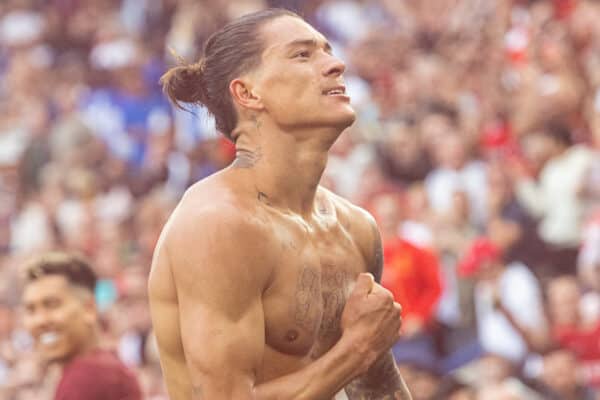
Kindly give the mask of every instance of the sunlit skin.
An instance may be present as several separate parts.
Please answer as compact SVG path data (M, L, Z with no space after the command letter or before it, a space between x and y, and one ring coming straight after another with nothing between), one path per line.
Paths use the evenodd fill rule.
M276 185L284 198L278 199L271 195L271 204L278 204L301 214L310 215L313 207L315 191L327 161L327 152L343 130L355 121L355 113L345 92L343 77L345 65L340 59L331 54L331 47L322 34L301 19L290 17L281 17L267 23L261 30L266 44L260 67L232 81L229 88L239 116L239 123L233 134L236 139L237 159L233 166L242 159L260 156L264 162L246 171L262 182L263 187ZM343 94L332 95L324 92L336 88L343 88Z
M283 17L271 21L262 28L262 36L267 44L261 58L261 66L241 77L232 81L230 87L232 94L245 108L237 108L242 115L252 111L259 112L264 123L273 124L275 128L302 139L314 138L319 136L315 130L328 129L328 139L334 141L342 130L352 124L355 118L354 110L350 104L350 98L344 93L336 95L327 95L324 91L337 87L344 87L343 75L345 68L344 63L332 54L331 46L324 36L307 23L297 18ZM248 92L247 98L244 91Z
M76 287L70 284L65 277L58 275L49 275L41 277L34 281L27 283L23 295L23 323L35 341L36 348L44 359L63 363L95 347L97 343L96 331L97 315L92 293L84 288Z
M341 60L333 55L331 47L325 37L304 21L294 18L279 18L264 27L263 31L268 44L262 56L262 66L248 75L254 92L262 101L262 105L269 115L282 129L298 131L298 129L332 127L338 132L351 124L355 118L355 113L350 103L350 99L345 93L333 96L327 95L323 91L339 86L344 86L343 73L346 67ZM293 106L294 112L289 112Z
M320 33L299 18L284 16L266 22L259 30L264 46L260 66L230 81L229 91L239 119L231 135L235 140L236 158L232 165L190 187L165 226L155 250L149 286L151 312L167 386L171 400L220 400L331 399L344 388L350 399L411 399L388 350L399 336L400 308L390 293L375 283L365 272L380 276L382 262L380 237L371 215L319 186L329 150L342 131L354 122L355 115L343 83L344 63L332 54L330 45Z

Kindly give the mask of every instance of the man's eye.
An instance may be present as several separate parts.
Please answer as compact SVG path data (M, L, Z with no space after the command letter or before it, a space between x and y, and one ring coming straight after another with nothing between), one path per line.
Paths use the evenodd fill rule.
M295 58L308 58L310 56L310 52L308 51L301 51L295 55Z
M60 307L62 303L59 299L49 299L45 301L45 305L46 307L51 309Z

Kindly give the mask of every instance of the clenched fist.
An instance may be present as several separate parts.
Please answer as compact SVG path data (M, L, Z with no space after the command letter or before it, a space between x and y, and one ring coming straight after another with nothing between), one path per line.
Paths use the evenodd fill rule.
M360 368L366 369L384 353L390 349L398 339L400 335L401 319L401 305L395 302L392 293L375 282L370 273L361 273L358 277L356 284L346 303L341 319L341 325L343 332L342 339L351 340L355 349L363 355L364 363Z

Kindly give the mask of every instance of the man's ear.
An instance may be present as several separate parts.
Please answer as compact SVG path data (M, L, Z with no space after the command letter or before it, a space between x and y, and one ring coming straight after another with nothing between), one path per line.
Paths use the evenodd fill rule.
M248 110L259 111L265 109L260 96L253 91L251 86L247 80L237 78L231 81L229 88L230 93L232 97L233 101L241 107Z
M91 325L96 325L99 321L99 311L96 303L93 298L92 296L91 298L86 301L85 306L85 318L87 323Z
M77 296L84 311L83 317L87 324L93 325L98 322L99 315L99 311L96 303L94 294L89 292L87 289L77 287L75 295Z

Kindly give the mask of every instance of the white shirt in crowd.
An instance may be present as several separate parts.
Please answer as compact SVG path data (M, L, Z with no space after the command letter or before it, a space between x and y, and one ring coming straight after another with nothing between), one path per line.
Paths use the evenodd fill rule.
M475 289L475 305L479 340L485 352L499 355L516 363L523 361L528 353L527 345L524 339L512 325L503 313L494 307L493 300L493 283L485 281L479 281ZM531 271L524 265L518 262L509 263L499 279L497 289L503 307L511 314L518 324L525 328L538 329L547 325L544 316L542 294L538 281Z
M593 153L584 146L577 145L568 149L561 155L548 161L540 173L539 182L532 180L523 180L516 185L516 193L519 201L536 217L540 218L539 233L542 239L548 243L562 247L570 247L577 246L580 242L584 205L578 194L579 189L584 173L593 158Z
M455 193L460 192L465 192L468 198L471 209L470 221L478 226L482 225L486 215L487 183L487 173L485 164L479 161L470 161L461 170L455 170L447 168L438 168L429 173L425 181L425 185L429 201L433 210L440 213L446 213L454 206L453 201Z

